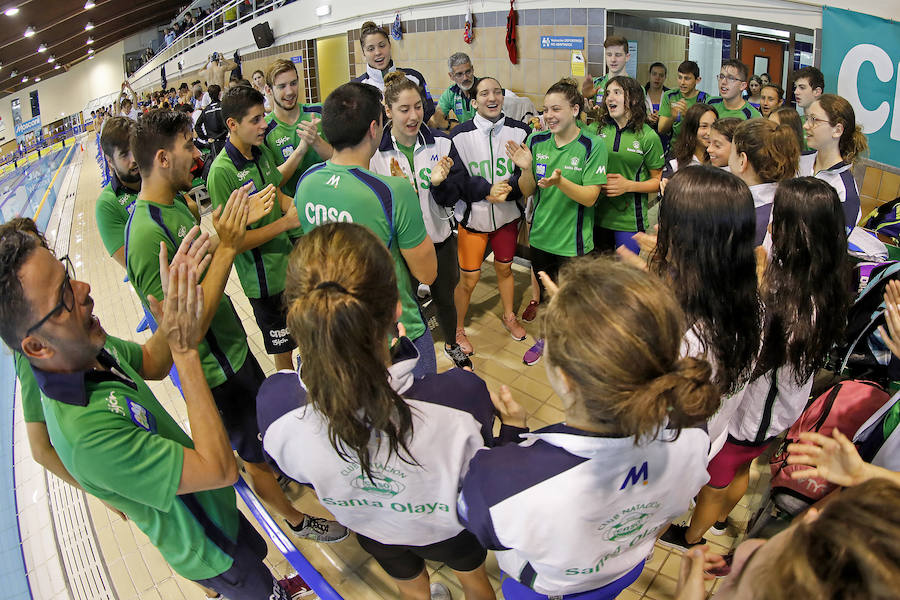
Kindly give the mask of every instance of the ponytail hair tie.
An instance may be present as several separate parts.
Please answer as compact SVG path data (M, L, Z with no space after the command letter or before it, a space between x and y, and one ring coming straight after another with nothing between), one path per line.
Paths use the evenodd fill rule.
M315 286L315 290L325 289L332 288L338 291L343 294L352 295L347 289L337 282L328 280L329 281L324 281Z

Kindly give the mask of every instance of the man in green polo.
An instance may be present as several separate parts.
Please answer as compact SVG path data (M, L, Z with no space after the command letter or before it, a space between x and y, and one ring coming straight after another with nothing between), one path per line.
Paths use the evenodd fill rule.
M462 124L474 118L476 111L471 102L470 92L475 82L474 69L470 57L461 51L451 55L448 60L448 75L454 83L442 93L436 107L435 113L430 124L437 128L447 130L454 126L450 118L452 112L456 124Z
M149 302L162 313L159 329L143 346L107 335L94 313L90 285L77 280L69 259L58 260L35 236L17 231L0 238L0 339L26 356L38 384L50 439L65 469L89 493L124 513L147 535L176 572L234 600L268 598L288 600L289 595L263 563L266 544L238 510L232 484L239 475L229 441L203 373L196 342L202 337L203 290L197 283L197 273L206 267L203 243L191 250L182 245L169 270L164 254L157 259L167 280L164 304L150 298ZM215 222L221 243L208 269L230 268L234 246L241 241L246 227L248 198L245 192L237 194ZM165 378L174 359L181 377L193 441L159 403L144 380Z

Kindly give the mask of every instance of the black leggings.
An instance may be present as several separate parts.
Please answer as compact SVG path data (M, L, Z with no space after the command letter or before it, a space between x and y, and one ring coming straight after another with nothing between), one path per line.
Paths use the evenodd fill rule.
M562 265L571 258L550 253L531 246L531 263L533 272L538 281L540 288L540 302L544 302L546 297L544 285L539 276L539 272L544 271L554 282L558 282L558 274Z
M445 343L451 345L455 343L455 339L457 324L457 313L455 305L455 289L459 280L459 269L456 237L451 234L445 241L434 243L437 261L437 275L435 280L430 286L431 294L436 306L437 319L444 336ZM413 293L415 294L419 284L415 277L411 277L413 284Z

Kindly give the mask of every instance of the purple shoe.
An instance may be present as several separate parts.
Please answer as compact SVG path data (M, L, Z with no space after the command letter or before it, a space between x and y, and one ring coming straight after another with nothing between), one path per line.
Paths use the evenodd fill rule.
M536 340L535 344L523 355L523 364L530 366L538 362L542 356L544 351L544 339L542 338Z

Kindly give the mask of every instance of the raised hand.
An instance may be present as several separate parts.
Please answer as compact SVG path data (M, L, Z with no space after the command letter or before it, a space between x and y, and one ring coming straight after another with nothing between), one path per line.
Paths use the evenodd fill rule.
M248 186L244 186L232 192L224 207L217 207L212 215L213 225L219 237L219 244L218 249L227 248L237 251L243 243L250 214L250 201L248 193Z
M671 105L672 117L677 119L680 116L687 110L687 101L683 98Z
M392 157L390 163L390 171L392 176L401 177L411 182L413 189L417 191L415 182L410 180L400 165L396 157Z
M886 287L884 296L885 308L885 318L887 326L887 332L883 326L879 327L879 331L886 345L895 356L900 357L900 282L894 281L889 281Z
M530 170L532 163L532 154L529 148L523 144L515 142L511 140L507 142L506 149L507 155L513 162L517 166L523 170Z
M548 294L551 296L555 295L558 291L558 286L550 277L545 271L541 271L538 273L538 277L543 285Z
M158 326L164 333L173 354L182 354L195 349L202 335L201 326L201 319L203 307L203 289L197 282L196 272L185 264L181 264L170 273L169 283L165 298L163 319Z
M510 389L507 385L502 385L498 394L490 391L491 399L502 423L510 426L522 428L526 428L526 412L523 407L514 400Z
M249 196L249 204L250 210L248 216L248 224L255 223L267 215L271 211L277 196L275 185L269 184L264 188Z
M301 121L297 128L297 132L308 147L312 147L319 139L318 127L320 122L319 118L314 116L308 121Z
M560 169L555 169L550 176L544 177L538 180L537 184L541 189L545 189L559 184L562 178Z
M196 274L198 280L202 278L203 273L211 260L209 234L205 232L198 236L200 230L199 226L194 226L189 231L178 248L171 262L168 259L168 250L165 242L160 241L159 264L159 270L162 290L167 290L169 285L169 274L177 269L179 265L184 264ZM150 294L148 300L148 307L157 322L161 321L164 315L163 303Z
M496 203L505 202L509 194L512 190L512 187L508 184L508 180L503 180L493 184L488 196L486 198L489 202Z
M802 479L821 477L832 483L843 486L854 486L865 480L866 464L860 456L854 444L836 428L832 432L832 438L813 432L804 432L800 434L800 443L790 444L787 449L789 453L787 460L788 464L810 465L812 469L798 470L791 472L791 479Z
M439 186L445 181L450 172L450 170L454 164L452 159L448 156L443 156L435 165L432 169L430 177L431 185L434 186Z

